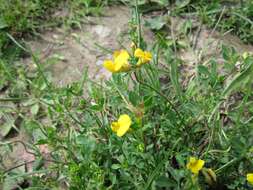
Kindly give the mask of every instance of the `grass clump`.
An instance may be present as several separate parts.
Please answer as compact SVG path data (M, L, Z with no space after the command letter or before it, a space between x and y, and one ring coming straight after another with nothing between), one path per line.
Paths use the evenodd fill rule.
M50 18L45 15L50 15L50 11L58 6L61 0L51 1L33 1L25 0L27 1L17 0L13 0L9 1L3 1L0 6L0 44L1 52L5 51L8 46L10 41L6 34L7 32L12 35L16 37L20 38L27 34L31 34L37 31L42 28L41 24L42 24L44 20L48 20Z
M253 1L244 1L203 1L197 2L192 4L192 6L198 13L203 23L209 25L212 29L216 25L217 29L224 33L228 31L238 36L244 43L248 43L253 44L253 34L252 32L253 24L252 20L253 16Z
M7 35L8 33L14 37L18 39L36 34L41 31L58 25L65 24L71 27L80 27L81 19L90 14L99 15L103 6L107 4L107 1L103 1L99 0L95 1L91 0L77 0L73 1L63 0L40 0L36 1L30 0L12 0L8 1L2 1L0 5L0 48L2 55L7 54L6 49L8 49L11 42L9 37ZM63 13L63 16L56 17L52 14L58 9L59 10L65 9L66 13Z

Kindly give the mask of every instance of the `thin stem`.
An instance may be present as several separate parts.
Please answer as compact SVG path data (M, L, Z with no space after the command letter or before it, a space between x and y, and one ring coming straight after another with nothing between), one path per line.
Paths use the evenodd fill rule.
M165 99L170 105L174 111L175 111L179 118L183 126L186 127L186 125L182 116L179 112L175 106L166 95L165 95L161 92L156 89L150 85L139 80L136 74L137 73L134 73L135 75L136 80L141 84L149 88Z
M17 98L0 98L0 102L4 102L13 101L20 101L30 99L27 97L21 97Z
M36 161L37 160L30 160L32 161L27 161L25 162L12 167L4 171L3 174L5 174L13 170L25 165L30 164ZM44 159L43 160L43 161L55 163L67 165L68 164L70 164L70 162L63 162L58 160Z
M224 6L220 15L217 22L214 27L211 33L210 37L214 36L213 35L213 34L217 28L224 14L226 7Z
M23 46L18 42L15 39L15 38L8 33L7 32L7 36L20 48L24 51L30 54L32 57L38 69L39 74L41 75L43 79L46 84L46 85L50 90L50 86L51 87L49 82L44 74L40 65L40 60L33 54L31 50L29 50Z
M240 158L236 158L232 159L232 160L228 162L224 165L216 170L215 171L216 174L221 173L219 172L229 166L235 162L239 161L240 160L242 159Z
M20 143L24 148L26 153L31 154L35 156L37 156L37 154L28 150L27 146L28 146L26 143L20 140L17 140L9 142L0 143L0 145L8 145L9 143L9 145L17 143Z
M138 0L135 0L135 11L136 17L138 28L138 47L140 47L141 43L141 25L139 12L138 7Z
M28 161L17 165L8 169L3 172L3 174L5 174L13 170L25 165L30 164L36 161L34 160L30 161Z

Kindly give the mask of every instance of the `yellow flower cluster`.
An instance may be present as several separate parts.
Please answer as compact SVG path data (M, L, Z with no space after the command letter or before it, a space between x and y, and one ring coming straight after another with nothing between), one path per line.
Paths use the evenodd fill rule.
M131 57L128 52L129 51L123 50L119 50L121 51L115 51L113 55L113 60L105 60L103 64L104 67L108 70L113 73L124 72L130 71L132 67L129 63L129 60ZM203 168L206 161L199 159L195 157L190 157L189 161L186 166L191 172L197 176L199 172L199 171L203 169L203 173L206 178L206 180L209 184L213 184L213 182L216 182L216 175L212 169ZM111 124L111 128L114 133L119 137L121 137L126 134L126 133L130 128L132 121L130 117L126 114L122 114L124 115L120 115L119 119ZM152 59L152 54L139 48L137 48L134 52L134 57L138 59L138 61L135 67L139 67L151 61ZM253 173L248 173L246 176L247 181L252 185L253 185ZM246 57L246 54L243 56Z
M104 67L108 70L113 73L124 72L126 72L130 70L131 69L131 65L129 63L130 56L128 52L125 50L121 50L119 51L115 51L113 55L113 60L105 60L103 64ZM134 57L138 58L137 67L138 67L151 61L152 57L152 55L150 52L141 50L140 48L137 48L134 53Z
M130 56L126 50L123 50L119 51L115 51L113 56L114 60L105 60L103 64L105 68L111 72L115 73L118 72L125 72L130 70L130 65L128 61L128 60L130 57Z
M131 47L135 50L134 51L133 56L132 56L125 50L115 51L113 55L113 60L105 60L103 64L104 67L109 71L113 73L126 72L131 70L133 66L129 63L131 57L133 57L137 58L136 68L137 67L139 67L151 61L152 59L152 55L151 53L147 51L143 51L142 49L138 48L137 49L135 45ZM129 130L132 123L131 118L126 114L124 114L119 117L118 121L112 122L111 127L112 131L116 133L117 136L121 137Z

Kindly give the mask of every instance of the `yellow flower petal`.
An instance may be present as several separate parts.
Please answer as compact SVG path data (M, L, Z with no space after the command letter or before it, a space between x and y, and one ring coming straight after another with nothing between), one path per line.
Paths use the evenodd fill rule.
M135 50L134 55L135 57L139 58L137 65L137 66L141 66L143 64L150 62L152 60L152 56L151 52L141 50L140 48L139 48Z
M123 125L129 125L130 127L131 123L131 119L127 114L123 114L122 116L121 114L118 120L118 122L120 126Z
M114 51L113 55L114 59L115 59L120 55L121 51Z
M130 131L130 127L132 123L131 119L127 114L123 114L122 116L121 114L117 122L112 122L111 127L112 131L116 133L118 135L116 136L122 137L129 129Z
M114 59L113 61L111 60L105 60L103 64L104 67L111 72L116 73L116 72L127 71L131 69L131 67L128 61L128 60L130 57L129 53L125 50L121 50L119 51L115 51L113 55Z
M117 136L121 137L122 136L128 131L132 122L130 117L128 115L124 114L125 115L121 115L119 118L118 122L120 127L119 128L117 132Z
M115 64L110 60L105 60L103 64L104 67L111 72L115 72Z
M115 58L114 63L115 61L115 71L121 71L122 66L123 68L128 66L128 65L130 66L128 62L128 60L130 57L130 56L126 50L121 50L119 55Z
M143 50L142 50L139 48L137 48L134 53L134 56L138 58L139 58L143 57L144 53Z
M146 51L145 53L144 51L144 55L145 61L149 61L148 62L152 60L152 56L151 52Z
M119 128L117 131L117 136L121 137L122 136L128 131L132 122L130 117L128 115L124 114L125 115L121 115L118 120Z
M111 127L112 131L116 133L118 130L120 126L119 126L118 122L112 122Z
M200 159L198 161L198 159L194 157L190 157L190 160L187 165L187 169L191 170L192 173L196 174L200 173L199 172L203 167L205 162L204 161Z
M246 177L247 177L247 181L252 185L253 185L253 173L248 173Z

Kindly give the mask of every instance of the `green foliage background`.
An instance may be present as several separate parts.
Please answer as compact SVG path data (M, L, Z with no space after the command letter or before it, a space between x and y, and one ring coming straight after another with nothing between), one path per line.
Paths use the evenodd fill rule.
M220 66L215 58L196 66L196 75L185 87L181 83L185 74L181 72L183 64L175 52L182 47L179 43L163 36L163 27L166 23L152 27L156 29L157 39L153 44L146 44L144 39L138 33L138 12L145 13L147 7L151 10L172 10L172 16L195 15L204 24L214 27L222 12L222 5L228 1L139 1L138 11L129 1L120 1L132 7L134 14L130 22L129 39L140 44L140 48L152 50L153 58L152 62L137 70L127 73L114 74L111 79L102 84L89 80L85 69L82 80L61 88L56 86L49 80L48 73L35 55L23 47L22 38L39 33L48 26L63 24L75 28L81 25L82 18L89 14L98 15L103 13L103 6L120 3L115 1L61 1L33 1L11 0L0 3L0 46L1 50L0 67L0 90L4 95L0 102L12 102L19 106L16 110L1 108L1 115L16 115L28 135L37 134L35 139L30 139L27 144L36 157L33 167L33 173L21 173L15 169L8 171L1 169L0 174L0 181L7 190L10 183L25 180L30 182L28 189L61 189L60 185L68 184L69 189L184 189L248 189L252 187L246 180L246 174L253 171L253 126L252 91L253 55L244 56L230 47L222 46L220 53L224 60L224 65ZM235 2L235 6L226 9L218 26L219 31L231 30L245 42L252 43L252 1ZM194 156L205 160L205 167L213 170L217 176L217 181L212 181L211 185L206 182L206 177L201 172L197 178L193 178L191 172L185 168L190 156ZM121 139L111 131L110 124L124 113L130 115L133 121L132 129ZM24 65L13 63L24 54L31 55L38 69L30 74ZM60 6L62 2L70 9L70 16L61 20L56 20L49 15ZM50 159L46 160L35 145L48 145L52 150ZM7 151L11 151L11 142L4 141L0 144ZM144 114L141 120L129 105ZM41 125L40 118L48 118L49 125ZM42 164L50 162L48 168ZM83 88L89 93L84 94ZM222 72L218 72L221 66ZM236 66L239 61L240 67Z

